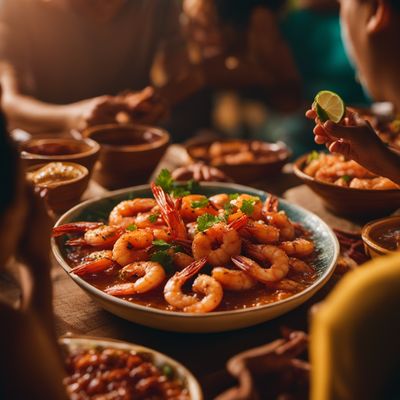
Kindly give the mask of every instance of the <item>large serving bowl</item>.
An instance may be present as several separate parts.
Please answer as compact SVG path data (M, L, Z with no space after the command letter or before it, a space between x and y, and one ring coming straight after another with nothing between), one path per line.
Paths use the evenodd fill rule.
M301 292L283 300L261 306L238 310L213 312L206 314L200 314L166 311L136 304L108 295L74 274L69 275L77 284L105 309L125 319L147 326L170 331L189 332L211 332L226 331L254 325L272 319L289 311L303 303L325 284L333 272L339 252L339 247L336 237L330 228L319 218L310 212L281 199L280 206L288 215L292 219L303 224L305 228L311 231L317 254L313 263L318 277L311 285ZM148 185L144 185L113 192L104 197L84 202L70 210L59 219L56 226L75 221L84 220L96 221L108 214L115 204L125 199L139 197L150 197L152 194ZM239 185L222 183L203 183L199 192L207 196L211 196L218 193L245 193L265 199L267 195L265 192ZM65 238L52 239L52 249L57 260L67 273L71 270L66 257Z
M100 144L101 148L98 167L95 171L94 177L100 184L109 189L115 189L140 184L147 182L167 148L170 138L169 133L160 128L140 125L127 125L110 124L90 127L83 131L83 136L92 139Z
M343 187L330 183L317 180L313 177L305 173L304 170L309 155L307 154L299 158L294 165L294 173L322 199L327 208L337 214L346 216L359 217L370 217L388 215L400 207L400 190L396 189L388 190L374 190L358 189Z
M87 350L100 347L126 351L133 351L137 353L146 354L150 355L153 363L158 367L166 365L170 366L178 378L189 392L191 400L202 400L203 398L202 391L198 382L188 369L173 359L152 349L134 344L117 340L69 335L61 338L59 340L60 345L67 353L76 350Z

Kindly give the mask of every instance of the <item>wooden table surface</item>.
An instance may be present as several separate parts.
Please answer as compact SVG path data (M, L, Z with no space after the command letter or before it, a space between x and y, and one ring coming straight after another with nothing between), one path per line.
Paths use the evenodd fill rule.
M79 334L124 340L156 349L178 360L188 367L200 381L206 398L211 398L235 383L225 370L225 363L229 358L237 353L273 340L280 336L280 328L284 326L295 329L307 329L308 312L311 305L324 297L328 291L327 287L323 289L307 303L301 307L277 319L253 327L231 332L207 334L189 334L165 332L141 326L121 319L103 310L75 284L54 260L53 276L54 280L54 307L57 331L60 336L70 332ZM316 213L332 226L350 230L358 229L358 225L334 216L325 210L319 199L306 186L295 186L299 183L290 172L290 165L284 174L272 181L256 183L252 186L278 194ZM167 167L172 168L184 162L184 157L179 146L174 146L166 155L158 168ZM92 182L85 197L103 194L105 190Z

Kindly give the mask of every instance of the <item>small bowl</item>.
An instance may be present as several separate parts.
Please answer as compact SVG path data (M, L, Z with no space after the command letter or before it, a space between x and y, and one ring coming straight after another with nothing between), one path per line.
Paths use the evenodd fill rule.
M66 162L62 162L63 164L71 166L79 170L81 175L76 178L60 182L48 184L37 184L38 187L48 189L47 202L48 205L55 214L60 214L66 211L80 202L80 200L89 183L89 172L87 168L77 163ZM48 164L47 162L43 164L36 164L26 169L26 173L33 172Z
M371 257L377 257L389 254L397 250L391 250L379 244L377 240L375 235L385 232L388 228L398 228L400 231L400 216L394 216L373 221L364 226L362 230L362 237L366 253Z
M95 171L94 178L102 185L110 189L115 189L147 182L166 150L170 140L170 135L164 130L160 128L140 125L127 125L110 124L91 127L83 131L83 136L93 139L100 144L101 148L98 168Z
M236 182L244 184L253 182L262 181L279 174L291 155L291 151L289 149L283 142L271 143L263 142L267 145L270 145L273 152L276 152L276 159L274 160L262 162L249 162L237 164L224 164L212 165L214 166L222 171ZM213 139L201 143L191 144L187 145L186 149L189 156L194 162L202 161L208 164L210 163L210 159L198 155L199 150L204 153L207 153L211 145L216 142L229 143L244 143L246 144L253 141L233 139Z
M98 143L90 139L84 139L80 140L69 138L52 138L47 137L45 138L33 138L24 142L20 145L21 155L25 167L29 167L33 165L56 161L67 162L72 162L80 164L86 167L90 174L99 155L100 147Z
M65 351L67 353L77 350L87 350L98 347L109 348L124 351L142 353L150 355L153 362L156 366L162 366L166 364L170 366L189 393L190 400L202 400L203 398L202 391L199 383L189 370L175 360L155 350L135 344L130 343L117 340L83 336L68 335L59 339L59 343Z
M400 190L395 189L389 190L372 190L348 188L325 182L319 181L303 172L307 160L310 155L306 154L298 159L294 164L294 173L299 178L319 196L320 196L327 208L337 214L346 216L357 217L366 217L383 216L388 215L400 207Z

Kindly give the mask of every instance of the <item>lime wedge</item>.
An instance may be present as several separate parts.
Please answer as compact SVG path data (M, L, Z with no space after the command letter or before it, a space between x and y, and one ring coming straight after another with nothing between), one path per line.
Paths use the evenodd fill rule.
M313 106L317 114L319 119L323 122L330 120L335 123L339 123L345 115L346 108L344 103L340 96L333 92L329 91L320 91L316 96L314 101Z

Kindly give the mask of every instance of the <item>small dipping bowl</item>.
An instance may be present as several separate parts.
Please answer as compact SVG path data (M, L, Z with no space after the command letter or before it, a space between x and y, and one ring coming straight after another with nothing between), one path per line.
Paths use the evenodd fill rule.
M33 138L24 142L20 145L21 155L25 167L29 167L33 165L56 161L77 163L82 165L88 169L90 174L98 158L100 150L99 144L90 139L84 139L80 140L69 138L47 138Z
M49 163L38 164L29 167L26 171L26 178L34 185L44 189L48 189L47 199L47 203L51 210L56 214L60 214L68 210L80 202L80 200L89 183L89 173L86 167L76 163L68 162L60 162L62 164L73 168L77 170L78 176L73 178L60 181L55 180L54 182L35 183L28 178L29 174L34 172L45 166L51 164ZM58 164L59 162L54 162Z
M100 162L96 168L94 174L94 179L98 181L101 185L109 189L114 189L146 183L150 177L166 150L170 140L170 135L164 130L160 128L140 125L128 125L109 124L91 127L83 131L83 136L92 139L100 144L101 148L99 160Z
M373 221L364 226L362 230L362 239L364 243L365 251L372 257L379 257L393 252L400 251L400 247L396 249L394 245L395 239L390 237L390 233L399 232L396 234L400 235L400 216L393 216Z

